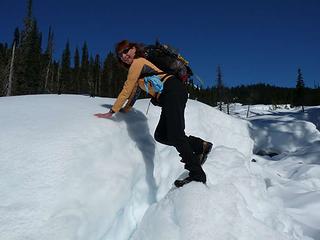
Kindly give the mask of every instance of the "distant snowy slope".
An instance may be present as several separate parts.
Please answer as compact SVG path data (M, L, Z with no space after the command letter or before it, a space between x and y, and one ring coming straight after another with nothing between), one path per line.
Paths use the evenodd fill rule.
M261 165L251 163L254 144L248 122L224 114L204 104L189 100L186 111L186 132L214 142L215 147L204 166L208 179L207 186L200 183L191 183L180 189L173 189L172 184L175 179L185 172L175 149L155 142L152 136L160 114L160 108L151 106L147 114L149 100L139 100L132 111L126 114L118 113L112 120L95 118L92 114L109 110L115 99L67 95L37 95L33 96L6 97L0 99L0 240L40 239L93 240L162 239L183 240L196 238L200 240L225 239L265 240L276 239L308 239L288 214L281 200L276 195L270 196L267 191L268 186Z

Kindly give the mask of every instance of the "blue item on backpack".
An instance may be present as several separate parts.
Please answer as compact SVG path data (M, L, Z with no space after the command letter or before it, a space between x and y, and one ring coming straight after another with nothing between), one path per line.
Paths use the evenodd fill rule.
M156 94L157 93L161 93L163 89L163 83L160 78L160 77L156 75L154 75L150 76L144 77L145 87L147 95L148 93L148 83L150 83L152 87Z

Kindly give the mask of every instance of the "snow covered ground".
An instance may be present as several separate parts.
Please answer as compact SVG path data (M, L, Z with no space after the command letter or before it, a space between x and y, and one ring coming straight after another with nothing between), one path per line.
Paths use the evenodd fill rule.
M252 138L255 142L254 153L256 154L254 157L266 182L267 190L270 196L277 197L281 199L288 214L301 226L306 234L314 239L320 239L320 158L320 139L319 135L320 125L320 107L306 107L305 112L301 112L301 109L292 109L282 108L275 110L271 110L270 106L258 105L252 107L248 119L252 125L250 128ZM244 106L239 108L234 113L242 118L245 116L244 112L247 107Z
M133 111L126 114L117 113L112 120L95 118L93 114L106 111L112 106L114 99L69 95L36 95L34 96L0 97L0 240L38 239L89 240L189 240L221 240L320 239L320 193L320 158L319 107L306 108L306 113L284 109L270 112L266 106L255 106L248 121L241 119L247 106L238 106L233 112L234 116L230 116L199 102L189 100L186 111L186 132L214 142L215 146L204 166L208 180L207 185L193 182L177 190L172 185L173 181L185 172L175 149L155 142L153 136L160 112L159 108L151 106L147 115L148 100L138 100Z

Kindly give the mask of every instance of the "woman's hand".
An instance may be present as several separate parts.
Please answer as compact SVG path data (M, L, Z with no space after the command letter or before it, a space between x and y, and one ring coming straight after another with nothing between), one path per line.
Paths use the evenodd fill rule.
M105 118L109 119L113 117L112 116L114 113L110 111L111 112L103 113L98 113L93 115L97 117L100 118Z

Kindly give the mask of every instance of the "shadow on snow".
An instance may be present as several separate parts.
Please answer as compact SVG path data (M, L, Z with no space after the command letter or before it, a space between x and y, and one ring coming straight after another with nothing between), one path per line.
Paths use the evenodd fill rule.
M156 202L156 183L153 175L154 169L155 148L156 144L153 138L150 134L149 126L148 125L146 116L141 112L133 108L130 112L126 113L119 113L113 120L117 122L125 121L129 136L136 144L138 148L142 154L145 165L146 171L146 181L148 185L149 189L148 200L150 204ZM101 105L106 108L111 109L112 105L108 104Z

